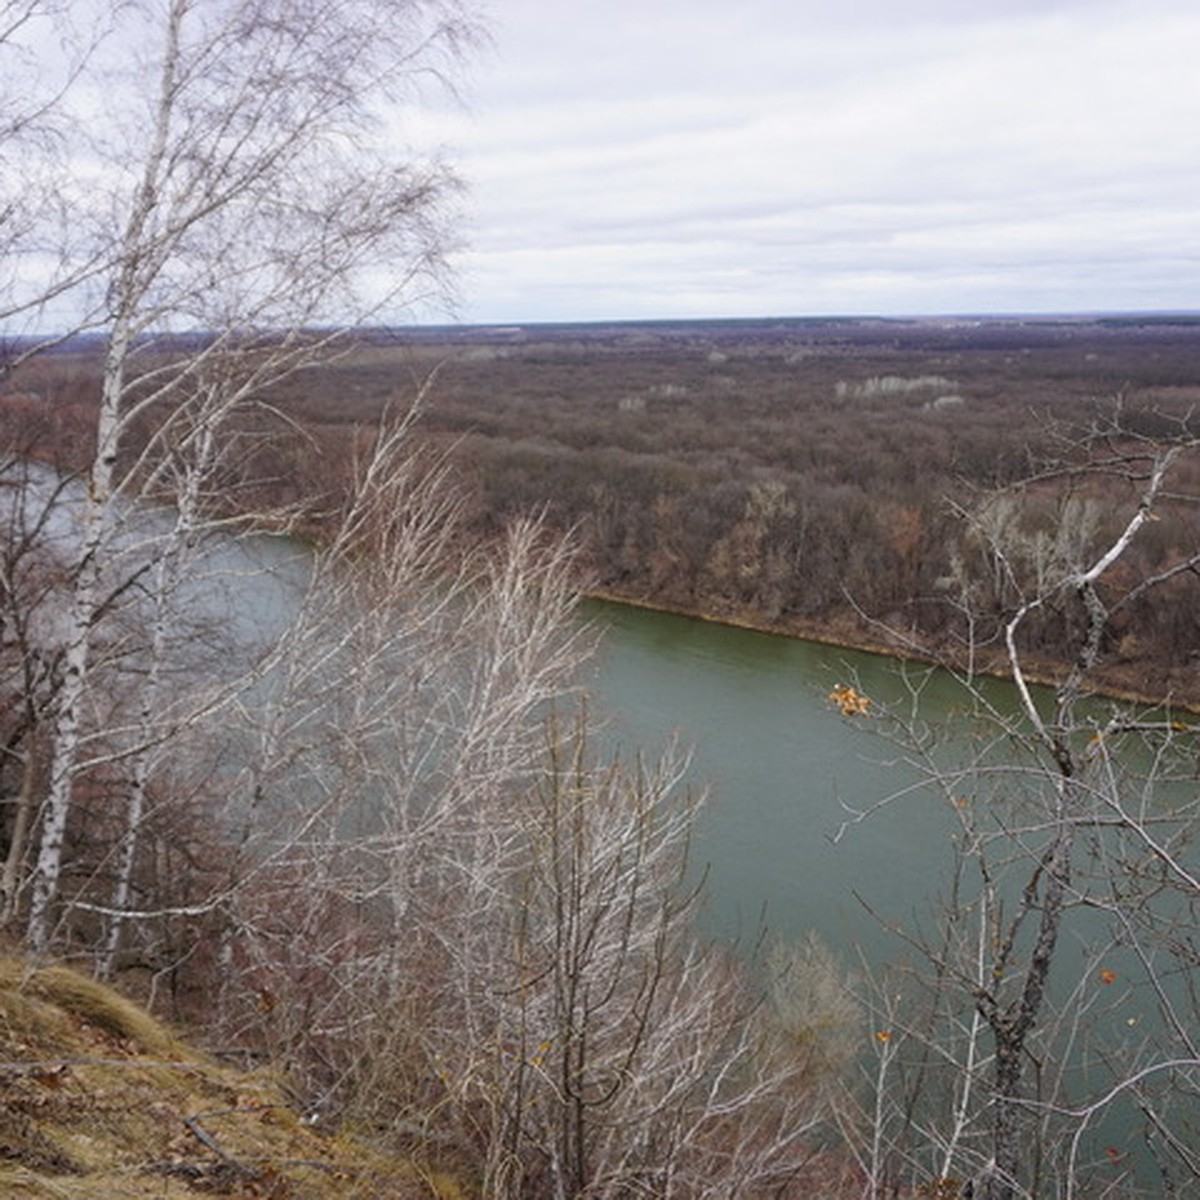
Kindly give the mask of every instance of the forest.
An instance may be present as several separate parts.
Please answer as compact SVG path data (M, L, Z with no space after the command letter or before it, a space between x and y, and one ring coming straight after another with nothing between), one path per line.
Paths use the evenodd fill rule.
M1182 317L1059 319L801 320L379 330L364 332L334 358L271 389L278 434L299 422L306 436L274 436L228 491L231 505L287 501L319 493L332 505L365 430L407 395L425 395L416 433L431 454L448 458L471 498L470 525L484 537L532 511L578 540L581 586L614 599L936 661L960 661L967 643L979 662L1003 669L999 632L1010 598L995 586L982 528L1020 528L1033 576L1063 547L1061 528L1084 540L1109 530L1130 487L1083 471L1107 460L1113 471L1148 440L1186 433L1200 397L1200 322ZM1126 608L1108 632L1097 678L1113 693L1200 704L1200 607L1194 601L1195 574L1189 571ZM66 461L85 462L98 382L97 361L83 346L43 359L0 400L4 418ZM1162 505L1129 570L1150 572L1189 555L1197 535L1187 498L1200 484L1194 455L1176 468L1181 499ZM1060 676L1065 614L1049 606L1028 631L1024 650L1047 680Z
M908 321L812 320L453 330L388 334L280 391L279 406L343 448L416 378L438 371L421 423L421 438L449 455L475 500L474 525L487 534L515 515L536 512L579 539L588 588L616 598L772 630L952 662L966 643L987 659L1011 596L979 593L992 572L978 524L1019 526L1029 545L1030 571L1065 547L1050 544L1060 526L1082 539L1108 531L1130 485L1083 475L1081 468L1108 460L1112 469L1146 440L1186 432L1200 396L1200 321L1150 318ZM1101 674L1110 690L1184 703L1200 702L1200 612L1190 572L1128 608L1107 635ZM1163 505L1130 570L1151 571L1190 555L1197 533L1187 499L1200 485L1195 455L1176 470L1181 500ZM1060 672L1064 613L1047 610L1027 633L1025 650L1048 679ZM964 622L965 589L972 590L970 638Z

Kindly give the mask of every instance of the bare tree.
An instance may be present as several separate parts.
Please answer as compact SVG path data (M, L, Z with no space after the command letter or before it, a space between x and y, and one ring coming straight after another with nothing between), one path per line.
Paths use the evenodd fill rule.
M1163 590L1194 609L1200 553L1195 530L1197 440L1182 426L1174 438L1155 442L1134 433L1118 419L1082 437L1073 458L969 512L963 559L975 554L981 570L964 572L963 606L974 634L993 629L1016 692L1008 707L974 675L964 676L971 730L950 751L921 718L918 687L908 708L892 711L910 765L943 797L958 826L958 855L937 940L900 930L932 969L915 982L926 1003L892 1008L896 976L876 993L876 1023L888 1036L875 1086L873 1174L879 1188L902 1173L950 1193L966 1181L987 1200L1033 1195L1130 1194L1182 1194L1200 1178L1194 1146L1200 1076L1194 988L1200 894L1189 850L1200 814L1195 788L1195 722L1170 704L1105 699L1094 691L1102 669L1128 646L1141 603ZM1039 688L1030 676L1045 664L1047 644L1070 662L1051 689ZM1095 1130L1115 1118L1125 1123L1103 1154L1096 1154ZM1153 530L1152 554L1139 549Z
M787 1051L775 1014L756 999L724 949L698 942L690 921L698 887L687 874L687 849L700 798L679 793L682 761L669 753L652 764L589 760L586 731L579 727L551 742L545 773L519 810L526 858L513 885L506 973L490 992L503 1052L470 1071L477 1092L496 1089L488 1149L489 1193L502 1195L723 1197L785 1194L810 1154L821 1112L800 1057ZM450 1088L454 1103L470 1102L471 1091Z
M70 575L72 602L63 640L62 671L28 921L28 942L40 950L51 940L74 784L79 771L91 651L113 594L104 577L109 548L137 495L162 495L180 428L215 430L237 410L261 400L265 389L335 350L345 337L337 332L413 299L417 282L436 279L445 243L443 215L455 181L443 164L406 155L399 163L387 147L386 106L449 69L474 30L454 4L432 0L331 2L327 0L175 0L166 6L114 5L103 10L112 35L93 47L59 104L68 115L94 88L105 88L104 121L74 122L63 136L70 175L57 177L55 199L71 235L55 296L71 303L75 328L102 332L105 346L95 445ZM16 246L32 237L29 227L12 226Z
M564 546L543 537L535 524L521 523L497 546L473 548L462 539L461 505L447 483L445 463L426 461L409 443L407 418L382 428L332 537L316 550L292 619L264 662L261 690L223 730L239 740L237 774L225 782L225 826L230 832L220 929L228 990L223 1006L227 1026L243 1018L304 1051L316 1093L362 1084L363 1048L377 1049L398 1034L391 1021L415 975L428 973L438 939L461 949L460 938L495 944L488 922L512 859L504 813L514 793L534 770L541 744L540 713L567 688L583 651ZM305 979L304 991L321 1014L282 1031L285 1010L238 1009L256 978L270 991L295 990L295 973L319 961L321 979ZM312 927L315 939L297 941L292 931ZM453 993L452 980L438 979L435 987ZM343 1063L329 1074L321 1063Z
M7 926L14 913L35 816L46 751L47 733L59 680L60 649L55 641L56 603L61 597L64 562L52 528L62 517L62 498L68 484L21 457L14 457L0 469L0 510L3 514L3 532L0 538L0 653L3 664L2 686L6 713L0 779L4 779L6 853L0 884L3 899L0 921Z

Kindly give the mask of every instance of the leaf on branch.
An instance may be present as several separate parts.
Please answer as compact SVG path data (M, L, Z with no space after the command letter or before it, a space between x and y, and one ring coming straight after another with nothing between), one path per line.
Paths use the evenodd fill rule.
M837 685L829 694L828 698L829 702L839 708L843 716L867 716L872 700L849 685Z

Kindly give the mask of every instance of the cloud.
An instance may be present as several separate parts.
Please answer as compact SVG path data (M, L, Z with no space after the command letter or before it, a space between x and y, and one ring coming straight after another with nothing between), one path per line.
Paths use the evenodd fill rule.
M446 141L470 183L470 251L461 259L468 318L502 320L840 311L891 312L1181 306L1189 301L1200 244L1193 213L1200 188L1200 90L1192 61L1200 39L1200 13L1172 1L1061 3L814 3L750 0L740 5L612 0L604 6L564 6L544 0L508 0L494 50L478 74L470 111L426 113L422 135Z

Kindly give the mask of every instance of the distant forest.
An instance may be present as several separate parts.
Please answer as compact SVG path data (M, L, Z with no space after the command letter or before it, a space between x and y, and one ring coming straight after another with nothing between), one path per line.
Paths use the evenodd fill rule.
M377 331L337 361L286 381L264 407L249 465L230 468L229 490L241 505L324 495L330 505L362 439L387 405L405 405L436 369L415 431L432 452L448 455L467 492L474 527L486 534L517 513L539 510L554 527L576 531L587 588L616 598L789 633L985 667L1023 586L1108 536L1136 503L1138 458L1149 441L1185 437L1200 399L1200 321L1183 318L970 321L781 320ZM1200 702L1200 579L1187 570L1123 611L1103 656L1105 685L1143 696ZM32 362L2 397L11 445L19 435L51 447L65 465L79 458L95 385L87 346ZM1155 522L1123 570L1150 576L1184 560L1200 545L1192 501L1200 492L1200 457L1190 450L1182 491L1155 512ZM1071 639L1071 605L1039 612L1024 650L1052 678ZM1002 572L995 546L1011 547Z

